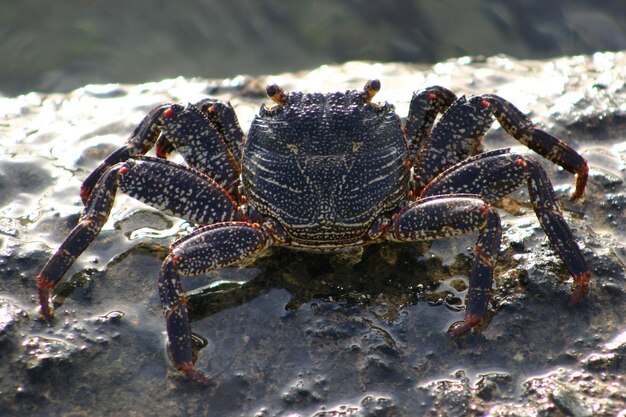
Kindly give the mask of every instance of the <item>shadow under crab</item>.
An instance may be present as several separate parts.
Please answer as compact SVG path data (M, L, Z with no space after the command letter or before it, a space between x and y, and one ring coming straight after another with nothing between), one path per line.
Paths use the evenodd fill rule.
M583 196L588 172L587 163L577 152L553 136L535 127L530 120L509 102L493 94L458 98L444 87L431 87L414 95L404 127L391 105L371 102L381 84L373 79L361 90L324 94L287 93L273 84L266 90L277 106L262 107L245 138L230 104L209 98L192 105L163 104L152 110L132 133L126 145L113 153L84 181L81 193L85 208L79 222L37 277L42 315L50 317L49 293L74 261L96 237L108 217L117 189L164 212L202 226L172 244L159 272L159 291L174 366L195 381L208 384L210 380L194 368L193 344L186 298L180 276L202 274L258 255L272 245L312 251L331 251L374 243L426 241L478 231L470 273L465 320L453 324L448 332L458 337L479 324L487 311L493 279L493 270L501 240L500 218L491 203L527 185L534 210L552 245L574 278L569 304L576 304L586 296L591 274L558 205L554 191L543 168L533 158L504 149L478 152L480 141L495 119L513 138L577 176L573 200ZM188 166L176 164L165 159L174 149L181 154ZM159 158L144 156L154 146ZM444 114L435 126L437 114Z

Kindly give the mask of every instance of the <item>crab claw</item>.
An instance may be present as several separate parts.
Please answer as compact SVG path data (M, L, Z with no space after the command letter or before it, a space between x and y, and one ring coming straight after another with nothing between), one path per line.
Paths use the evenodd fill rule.
M364 85L362 96L363 98L366 103L370 103L373 97L377 94L380 89L381 85L379 80L375 79L366 82L365 87Z
M288 100L288 94L280 87L276 84L271 84L266 87L266 92L269 98L270 98L277 104L282 106L287 104Z

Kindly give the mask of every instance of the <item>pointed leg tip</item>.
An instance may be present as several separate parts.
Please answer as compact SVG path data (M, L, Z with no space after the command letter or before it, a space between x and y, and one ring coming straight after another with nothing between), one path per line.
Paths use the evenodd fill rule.
M573 201L579 200L584 195L589 175L589 168L588 164L585 160L582 165L576 172L577 176L576 179L575 190L570 199Z
M204 386L213 386L214 382L199 371L191 370L193 371L185 372L186 376L194 382Z
M568 305L569 307L573 307L579 304L582 300L586 298L588 292L588 288L587 287L579 286L574 289L570 294L568 301Z
M583 196L585 192L585 187L584 185L581 187L577 184L576 188L573 194L571 195L570 200L572 201L576 201L580 200Z
M178 370L185 374L188 379L198 384L206 386L210 386L215 385L213 381L201 372L195 369L193 363L185 363L177 366Z
M476 326L480 321L480 317L473 315L467 315L463 321L458 321L452 324L449 328L447 332L450 335L455 338L460 337L470 332L470 330Z
M41 301L38 309L37 309L40 317L44 320L48 322L52 320L54 317L54 311L51 307L49 302L46 298L46 301Z
M41 300L40 303L38 310L39 314L44 320L49 321L54 317L54 312L50 305L50 304L47 298L45 300Z
M592 272L586 271L574 277L574 287L571 292L569 297L568 304L571 307L575 306L587 297L589 290L589 283L592 277Z
M54 317L53 310L47 306L46 307L40 306L38 309L39 314L41 319L45 321L46 322L51 322Z
M449 328L447 332L451 337L457 338L466 334L471 330L471 326L468 326L467 322L462 321L458 321L458 322L453 323Z
M50 289L50 285L46 278L41 275L37 276L38 286L39 310L40 315L47 320L51 319L53 316L53 311L50 305L50 294L49 296Z

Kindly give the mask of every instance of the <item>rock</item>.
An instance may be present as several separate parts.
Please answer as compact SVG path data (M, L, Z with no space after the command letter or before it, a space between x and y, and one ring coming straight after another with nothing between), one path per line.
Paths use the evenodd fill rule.
M6 298L0 298L0 348L9 349L13 346L9 346L15 338L15 334L22 321L27 320L28 316L25 310L20 306L16 304L13 300Z
M65 94L32 94L1 98L3 154L0 158L0 328L0 412L9 415L80 415L86 410L103 415L341 415L394 416L398 415L503 416L548 415L613 416L626 407L624 371L625 365L626 190L626 94L626 53L599 53L592 56L565 57L547 61L517 61L505 56L454 59L431 66L353 62L295 74L226 80L176 79L138 85L87 86ZM48 324L37 317L35 276L75 223L82 208L78 191L81 182L109 151L118 147L151 107L164 101L193 102L209 94L232 102L245 129L263 101L264 84L275 81L288 90L323 91L359 88L370 78L380 78L383 86L377 98L393 103L400 115L406 115L412 90L439 83L461 94L496 93L515 103L544 129L557 134L587 157L591 167L586 199L571 203L573 176L543 161L567 218L594 274L589 299L573 309L566 306L571 279L549 246L529 204L527 190L518 191L497 204L504 230L491 311L483 329L458 340L451 340L444 331L462 316L474 235L417 245L383 244L331 256L277 249L252 262L183 281L186 288L200 286L189 300L193 331L209 341L199 354L197 366L216 382L213 390L197 387L172 370L168 362L163 323L155 283L167 244L193 227L118 194L110 219L99 236L57 286L56 319ZM496 127L485 136L486 148L520 145Z
M594 375L560 369L545 376L531 379L524 383L525 391L523 395L528 403L534 407L539 414L544 413L550 414L559 412L577 417L592 416L609 416L616 415L624 406L626 399L623 388L623 380L610 378L599 378ZM611 379L610 383L607 379Z

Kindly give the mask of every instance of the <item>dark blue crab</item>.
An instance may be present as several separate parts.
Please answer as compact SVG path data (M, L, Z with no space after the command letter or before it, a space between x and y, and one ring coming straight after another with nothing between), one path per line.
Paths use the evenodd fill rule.
M476 153L481 138L496 118L507 133L539 154L577 176L574 199L583 196L588 172L587 162L565 143L537 128L516 107L494 94L459 98L443 87L432 87L414 95L404 127L391 105L371 103L381 84L373 79L360 91L324 94L287 93L273 84L266 89L276 105L270 108L263 106L245 138L230 104L210 98L189 106L164 104L153 109L132 133L125 146L112 153L85 181L80 191L85 207L79 222L37 277L42 315L50 317L49 293L74 261L95 238L109 215L117 189L169 214L179 216L202 227L173 243L162 266L158 284L174 366L196 381L208 383L208 379L194 368L191 333L181 275L203 274L255 255L272 244L311 250L330 250L385 241L401 242L434 239L479 231L470 274L465 319L450 326L449 332L456 336L466 333L481 321L489 305L493 270L502 237L499 216L490 204L526 184L532 205L549 240L574 278L569 304L575 304L587 295L591 274L558 205L556 195L542 167L531 158L505 149ZM173 150L180 152L188 166L168 162L165 158ZM143 156L155 145L158 158ZM433 129L437 113L444 114Z

